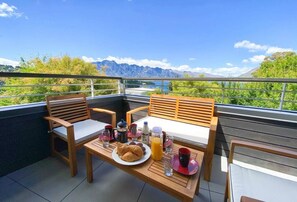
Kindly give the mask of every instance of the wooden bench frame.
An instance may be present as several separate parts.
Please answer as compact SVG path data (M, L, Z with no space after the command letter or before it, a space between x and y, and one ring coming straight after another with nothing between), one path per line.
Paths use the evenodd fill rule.
M206 155L205 156L205 165L204 180L210 181L211 176L212 162L214 151L216 135L216 131L218 122L218 117L214 117L214 99L202 98L184 97L180 96L160 95L154 94L150 96L150 102L148 106L141 107L131 110L126 113L126 119L129 126L132 122L132 114L144 110L148 110L148 116L150 116L167 119L210 128L208 143L205 147L201 147L192 145L188 143L182 142L177 142L180 144L204 151Z
M239 140L231 140L231 143L229 156L228 161L228 165L233 163L233 159L235 150L235 147L242 147L251 149L268 153L286 157L290 158L294 158L297 159L297 152L292 151L290 150L279 148L261 144L255 143ZM225 201L230 198L231 191L229 185L229 172L227 172L225 193L224 200Z
M60 158L66 162L70 166L71 176L75 176L77 173L77 167L76 150L82 148L84 144L91 140L95 139L97 137L90 138L79 143L75 143L73 123L89 119L91 120L90 111L106 113L111 115L112 122L111 124L114 128L116 125L116 113L112 111L104 109L98 108L88 108L85 94L71 94L73 95L53 96L47 96L46 98L47 108L50 115L44 118L49 121L49 126L51 134L51 151L52 155ZM58 138L66 142L68 146L68 158L64 155L63 155L55 149L55 139ZM62 137L54 132L53 129L60 126L64 126L67 131L67 138Z

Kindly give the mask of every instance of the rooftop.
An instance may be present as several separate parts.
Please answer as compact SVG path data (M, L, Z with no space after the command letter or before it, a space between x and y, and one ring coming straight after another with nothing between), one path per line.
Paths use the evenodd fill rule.
M3 150L0 154L0 201L145 201L175 201L176 199L169 195L109 164L97 158L93 159L94 180L91 184L86 181L86 174L84 150L80 150L78 154L78 175L70 178L69 167L57 158L50 157L49 144L48 124L43 118L47 113L44 101L25 104L21 103L5 107L1 105L0 124L1 128L0 139L0 146ZM215 96L217 101L215 108L215 113L219 118L215 147L215 156L213 165L211 182L206 182L201 177L199 195L194 197L194 201L223 201L226 177L226 158L229 154L230 140L235 139L256 142L297 151L297 116L296 111L285 108L295 106L296 102L295 90L289 89L297 84L297 80L256 79L251 82L268 83L276 82L281 89L271 91L279 96L259 100L257 96L248 99L254 99L256 103L273 103L273 107L269 108L254 106L247 106L240 102L242 98L237 96L236 92L250 91L248 88L236 89L242 87L241 83L249 82L251 79L223 78L168 79L160 79L159 93L169 93L168 81L177 81L182 83L181 89L185 91L199 87L201 96ZM125 85L129 78L108 77L107 79L116 80L114 89L107 89L110 93L105 93L106 89L94 89L95 83L87 84L91 88L84 91L89 95L88 104L92 107L103 107L117 112L117 121L126 116L126 112L137 107L147 105L149 100L147 95L139 95L150 88L146 86L137 86L129 92ZM297 163L275 157L268 157L254 153L243 152L238 153L239 157L253 163L260 164L272 169L284 171L288 174L297 174ZM205 82L209 84L216 82L224 84L232 82L238 83L234 89L230 84L228 89L215 89L218 94L208 95L206 89L212 85L199 85L198 82ZM0 95L0 100L19 98L32 98L45 95L36 94L14 95ZM0 73L0 77L44 77L36 74L26 75ZM38 83L32 85L22 86L5 86L9 88L20 88L19 93L24 88L35 88L44 87ZM236 100L237 104L224 103L225 99ZM67 75L56 75L55 78L68 78ZM72 78L86 78L83 76L68 76ZM135 118L140 118L145 115L139 113ZM48 87L62 87L58 84L52 85ZM45 79L53 76L45 74ZM86 79L99 79L91 76ZM77 91L64 92L67 93L76 93ZM285 166L283 170L278 165ZM255 90L263 91L263 89L250 89ZM223 94L230 90L230 94ZM130 89L132 84L128 84Z

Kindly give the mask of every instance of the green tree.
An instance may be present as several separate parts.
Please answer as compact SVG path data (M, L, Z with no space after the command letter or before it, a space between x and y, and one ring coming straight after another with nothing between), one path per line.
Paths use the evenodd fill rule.
M90 95L90 79L57 78L8 78L4 81L5 85L0 93L3 96L16 96L14 97L1 99L0 104L1 106L17 104L37 102L44 101L44 94L59 94L65 92L74 92L80 91L84 92L88 95ZM58 74L81 75L104 76L105 72L99 72L94 64L88 63L78 58L70 58L68 55L61 58L42 58L44 59L36 58L27 62L22 60L20 67L19 72L24 73ZM96 94L108 94L112 92L116 81L100 79L94 79L94 89L97 90ZM6 86L16 86L14 87L4 87ZM103 89L110 89L108 90L101 90Z
M283 84L279 83L259 82L218 82L196 81L172 81L169 86L170 94L197 97L207 97L214 98L217 103L232 104L270 108L278 108L280 104L280 99L283 87ZM252 75L257 78L297 78L297 54L293 52L284 52L280 53L276 53L265 58L256 72ZM285 101L283 105L283 109L292 110L297 110L297 84L286 84ZM189 77L187 74L185 77Z
M253 73L253 76L257 78L297 78L297 54L294 52L277 52L270 56L267 56L261 64L259 69Z
M264 61L261 64L258 70L253 73L253 76L257 78L297 78L297 54L294 52L277 52L270 56L266 57ZM254 96L258 98L262 98L264 100L256 100L252 102L253 106L263 106L271 108L278 108L280 102L281 92L283 88L283 84L277 83L251 83L248 88L257 89L261 89L261 91L253 92ZM293 110L297 110L296 99L297 101L297 84L286 84L286 88L285 101L283 107L284 109ZM287 102L292 101L294 102Z
M191 97L199 97L208 98L216 96L219 94L221 95L222 93L218 82L198 81L193 81L189 80L187 81L171 81L169 85L170 93L170 94L175 95L179 95ZM190 76L186 74L186 75L183 76L186 78L190 78ZM200 77L204 77L204 75L200 75Z

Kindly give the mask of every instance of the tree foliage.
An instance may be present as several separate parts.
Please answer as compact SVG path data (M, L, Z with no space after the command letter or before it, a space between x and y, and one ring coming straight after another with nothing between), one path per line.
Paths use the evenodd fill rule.
M263 82L219 82L197 81L172 81L169 86L171 91L170 94L187 96L214 98L217 103L232 104L270 108L279 108L282 91L285 85L281 83ZM254 72L253 77L258 78L297 78L297 54L293 52L283 52L279 53L276 53L265 58L265 59L261 64L257 71ZM297 110L297 84L286 84L286 91L283 105L283 109L292 110Z
M1 96L6 96L11 98L0 99L0 106L44 101L44 95L51 94L60 94L64 92L85 92L85 94L90 95L90 79L59 78L7 78L1 92L0 91ZM27 62L22 60L20 67L19 72L24 73L58 74L81 75L104 76L105 72L99 72L94 64L88 63L78 58L70 58L68 55L61 58L42 58L44 59L36 58ZM101 90L104 89L114 89L116 84L114 81L99 79L95 79L92 81L96 84L93 89L97 90L97 94L109 94L114 90ZM20 95L22 96L15 96Z
M263 62L261 63L260 67L257 71L253 73L253 76L257 78L297 78L297 54L294 52L277 52L270 56L267 56Z

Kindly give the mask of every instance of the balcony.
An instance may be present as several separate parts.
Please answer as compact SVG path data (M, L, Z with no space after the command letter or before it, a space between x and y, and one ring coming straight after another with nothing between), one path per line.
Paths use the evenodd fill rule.
M59 160L50 156L48 127L47 123L43 118L47 113L44 101L31 103L23 103L7 106L1 106L0 111L0 165L0 201L11 201L154 201L173 201L177 199L165 193L99 159L93 159L94 181L91 185L86 180L84 150L79 151L79 159L78 176L70 178L68 166ZM290 93L296 95L296 91L292 90L290 85L296 85L297 79L283 80L255 79L253 83L279 83L280 89L269 89L278 93L280 97L268 98L262 102L270 103L271 108L241 105L240 99L236 99L236 93L231 97L226 97L226 89L222 90L225 94L218 93L210 95L206 93L198 96L205 97L213 97L219 101L216 105L216 114L219 118L216 142L215 155L211 181L207 182L201 179L199 195L195 197L193 201L223 201L227 165L226 160L229 150L230 139L238 139L252 141L275 146L282 147L297 151L297 115L296 111L285 109L289 106L296 105L296 98L288 99ZM91 107L101 107L116 111L118 120L125 116L126 111L148 104L149 99L148 94L152 91L163 93L168 93L173 90L168 86L170 80L184 88L188 81L209 83L214 82L237 83L235 92L248 91L239 84L252 81L246 79L206 78L180 80L176 79L144 79L136 83L128 82L135 79L110 77L106 78L111 85L105 89L95 87L104 83L93 83L96 77L78 76L71 76L67 77L84 78L90 82L78 85L88 85L84 92L89 95L88 102ZM249 162L263 165L268 168L294 175L297 173L297 162L275 157L267 157L262 154L239 151L238 157ZM0 77L33 78L64 78L68 75L33 75L1 73ZM21 97L32 97L45 96L40 94L20 94L16 95L1 95L0 99L13 99ZM33 84L29 86L1 86L1 91L5 88L37 88L42 85ZM239 103L225 104L226 99L239 101ZM136 120L145 115L141 112L132 118ZM61 87L61 84L51 84L51 87ZM76 89L64 93L77 93ZM47 94L55 94L56 92L50 90ZM199 88L206 88L211 87L206 85ZM154 86L147 82L154 81ZM264 92L268 89L257 89ZM109 121L107 117L99 117ZM94 113L92 118L98 118ZM233 86L230 90L235 90ZM249 99L259 99L255 97Z

